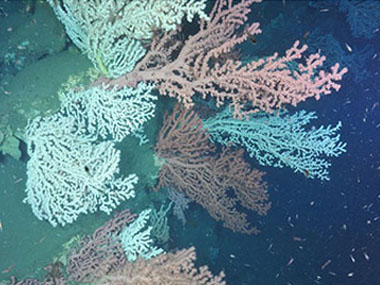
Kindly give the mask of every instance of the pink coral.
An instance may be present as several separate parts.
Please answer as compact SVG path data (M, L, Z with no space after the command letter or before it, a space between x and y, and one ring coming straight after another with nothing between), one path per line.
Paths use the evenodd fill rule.
M94 284L111 285L128 285L126 284L143 285L161 284L170 285L187 284L210 285L226 285L225 281L223 281L224 273L222 272L215 276L210 272L207 266L203 266L198 269L195 267L194 262L196 260L196 256L194 247L178 251L174 253L162 254L149 260L145 260L140 258L135 262L131 264L127 264L123 267L116 271L111 272Z
M209 136L204 129L201 119L192 111L182 110L177 104L171 116L166 116L156 144L156 155L165 162L160 171L158 188L167 187L173 190L185 193L190 199L198 203L206 209L213 218L224 223L224 226L234 231L250 234L257 234L259 230L251 226L247 220L247 214L237 211L236 206L239 201L242 206L255 211L264 216L270 207L266 185L262 180L263 173L257 170L251 170L243 158L243 152L224 149L220 155L214 155L215 147L209 142ZM233 190L234 195L228 195L229 190Z
M243 0L234 5L232 0L217 0L210 14L210 21L200 20L200 30L183 42L179 38L180 29L165 34L161 37L155 37L145 57L138 63L133 71L110 82L113 86L135 85L140 81L153 81L161 94L175 97L187 107L193 107L193 96L200 93L203 98L209 96L214 97L218 106L222 106L226 100L234 107L234 116L241 118L250 113L259 111L272 112L286 104L295 105L310 97L320 98L321 94L329 94L333 89L338 90L340 86L335 81L340 80L347 69L340 69L338 64L332 67L331 72L318 71L325 59L318 54L313 54L306 58L306 64L298 63L308 46L299 47L298 41L281 57L276 54L268 58L244 64L232 56L235 47L261 32L258 23L245 25L251 4L260 0ZM297 64L296 68L292 69L289 64Z
M136 216L135 214L131 214L129 210L125 210L114 215L114 217L105 224L97 229L95 231L91 236L85 236L81 239L76 247L72 249L68 256L66 271L67 271L69 281L85 283L93 282L94 280L103 276L111 270L115 270L126 264L125 254L118 237L123 228L134 220Z

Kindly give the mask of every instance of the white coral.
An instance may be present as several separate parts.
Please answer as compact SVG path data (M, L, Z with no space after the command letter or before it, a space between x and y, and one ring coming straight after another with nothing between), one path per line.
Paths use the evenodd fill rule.
M141 212L136 220L131 223L124 228L119 237L121 241L123 247L127 258L129 262L133 262L137 260L138 255L147 260L162 253L163 249L153 246L153 240L151 237L152 226L146 226L148 221L150 217L151 209L148 209Z
M135 193L133 189L138 179L134 173L125 178L121 177L117 178L115 176L119 171L118 165L120 158L120 151L114 148L114 143L110 142L95 143L94 137L81 134L75 124L74 118L64 116L60 113L48 117L43 118L38 117L28 124L26 132L26 140L30 159L27 164L27 177L26 190L27 196L24 201L31 205L34 214L41 220L48 220L54 227L58 224L64 225L75 221L80 214L94 212L98 209L108 213L122 201L134 197Z
M86 53L97 69L109 77L117 77L131 71L144 54L145 50L141 42L152 39L154 30L163 30L168 31L175 30L185 16L190 22L197 13L202 18L207 19L207 15L203 12L206 6L206 0L136 0L130 1L112 0L101 0L97 1L89 0L64 0L60 1L48 0L58 18L64 25L68 36L81 51Z
M155 107L154 101L157 100L157 96L151 94L154 87L154 85L141 82L136 88L124 87L120 89L116 87L110 88L104 85L100 87L96 86L84 91L77 91L71 90L61 95L62 105L62 112L69 116L74 118L78 127L93 135L105 139L110 135L115 142L120 142L124 137L141 129L145 122L154 117Z

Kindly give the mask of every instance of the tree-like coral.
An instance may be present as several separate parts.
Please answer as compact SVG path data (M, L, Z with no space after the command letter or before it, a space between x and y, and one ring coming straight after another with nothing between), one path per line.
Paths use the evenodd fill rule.
M122 268L127 262L123 248L119 236L123 229L130 223L134 221L136 216L135 214L131 214L129 210L125 210L115 214L113 218L103 225L95 230L92 235L86 235L81 238L74 248L72 248L67 257L67 264L66 269L68 276L68 280L72 282L89 283L105 276L108 272Z
M132 264L127 264L118 270L111 272L104 277L97 280L94 284L99 285L125 285L129 284L138 285L171 285L186 284L209 285L226 285L225 281L223 281L224 273L222 272L215 276L211 273L207 266L203 266L197 269L194 264L196 257L194 246L190 248L178 251L174 253L162 254L149 260L145 260L140 258Z
M226 145L232 145L245 148L251 157L255 157L260 164L265 166L284 167L290 167L296 172L300 172L311 178L318 178L322 180L329 180L328 169L332 164L325 157L337 157L346 151L346 144L340 141L340 135L337 133L341 126L340 121L335 127L331 126L307 129L306 126L310 121L317 118L314 112L301 111L291 115L285 112L281 112L277 115L273 114L266 114L262 112L250 115L249 120L237 120L233 118L232 113L226 109L222 112L218 113L215 117L204 120L204 124L213 141Z
M228 56L235 47L261 32L259 23L247 24L242 32L241 29L245 24L250 9L250 5L260 0L249 0L234 4L232 0L217 0L211 12L209 21L201 20L199 31L183 42L178 37L179 30L166 33L161 37L156 37L153 41L148 52L132 72L110 81L110 84L121 86L130 85L134 86L140 81L153 81L161 95L174 97L188 108L194 105L193 96L200 94L202 98L211 97L215 99L217 106L221 106L227 101L234 109L234 117L242 118L251 113L262 111L270 113L289 104L295 106L299 103L313 97L318 100L322 95L329 94L334 90L339 90L340 86L336 81L340 80L347 71L346 67L341 70L338 63L331 67L331 73L320 70L326 58L318 53L310 55L303 61L301 59L307 49L307 45L301 46L297 40L292 47L286 51L285 56L280 56L276 53L269 57L260 59L246 64L239 60L232 59ZM296 68L291 68L289 63L296 64Z
M225 148L219 156L214 153L215 148L209 140L209 136L203 128L202 120L192 111L181 109L177 104L171 116L166 116L155 148L156 154L163 163L159 175L159 183L157 188L164 187L170 188L175 191L183 192L192 200L198 203L207 210L212 217L219 221L223 221L224 226L234 231L250 234L260 232L249 224L246 214L238 211L236 207L239 201L243 207L256 211L259 215L265 215L270 207L266 184L261 180L264 173L257 170L251 170L249 166L244 160L242 151L231 151Z
M117 77L131 71L145 53L142 41L149 41L156 29L168 31L175 30L185 16L190 22L196 14L207 20L207 16L203 11L206 5L204 0L148 0L116 1L102 0L98 1L86 0L66 0L60 1L48 0L59 20L64 24L68 36L81 51L86 53L97 69L108 77Z
M30 158L27 164L27 175L26 190L27 196L24 201L31 205L34 214L41 220L48 220L54 227L58 224L63 225L74 222L80 214L91 213L99 209L109 214L122 201L135 196L134 187L138 179L136 175L132 174L127 177L116 177L119 171L120 150L116 150L113 142L106 142L96 143L94 137L82 134L75 122L74 117L66 117L61 112L47 117L38 117L31 121L26 130L26 141L28 145L28 153Z
M66 92L62 92L60 97L62 101L61 109L66 115L75 119L75 123L82 133L87 133L96 137L106 139L111 136L113 141L118 142L122 141L127 135L134 133L141 129L145 122L154 117L156 96L152 94L153 85L142 82L135 88L113 88L109 89L105 86L95 86L84 91L71 89Z

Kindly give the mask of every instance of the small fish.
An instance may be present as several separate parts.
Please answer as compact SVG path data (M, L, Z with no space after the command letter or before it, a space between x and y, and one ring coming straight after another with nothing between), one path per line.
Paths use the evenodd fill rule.
M365 252L363 252L363 254L366 260L368 261L370 259L367 253Z
M3 227L1 219L0 221L0 229L1 233L3 231Z
M342 104L345 105L346 105L351 103L350 99L349 101L348 99L347 101Z
M355 263L355 261L356 261L354 257L350 254L351 255L349 255L352 262Z
M237 257L233 254L230 254L230 258L236 259L235 258Z
M16 184L22 181L23 179L24 178L19 178L15 180L14 183L15 184Z
M294 259L295 258L291 257L286 266L287 267L291 265L294 261Z
M323 270L331 263L331 259L328 259L321 267L322 271Z
M32 7L30 4L27 4L25 8L25 12L28 13L31 11Z
M346 49L351 53L352 52L352 48L346 43L345 42Z
M301 242L305 241L306 240L302 238L297 236L294 236L293 239L294 241Z

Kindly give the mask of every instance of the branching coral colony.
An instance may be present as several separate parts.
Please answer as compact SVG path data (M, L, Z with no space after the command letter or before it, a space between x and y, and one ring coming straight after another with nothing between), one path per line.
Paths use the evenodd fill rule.
M138 178L135 174L118 177L120 153L114 145L127 136L141 131L145 122L153 117L157 98L153 93L155 89L162 95L176 98L181 106L177 105L172 114L166 116L155 149L157 161L161 168L156 189L166 187L183 194L207 209L211 216L234 231L250 234L260 231L249 224L246 214L237 209L237 203L264 216L270 207L266 183L262 181L263 172L251 169L243 157L244 149L262 165L291 168L312 178L327 180L329 163L325 157L338 156L346 150L337 133L341 125L306 129L305 124L316 117L314 113L300 112L289 115L284 109L290 105L295 106L309 98L318 99L340 89L339 82L347 71L336 63L329 72L321 69L326 57L317 53L307 55L307 46L303 46L297 41L282 56L277 53L264 58L245 62L236 57L235 48L261 32L259 23L247 23L251 5L260 0L216 0L210 12L206 13L206 0L134 0L130 1L86 0L47 0L64 26L70 39L90 59L101 76L86 90L75 88L62 95L62 108L57 114L36 118L27 126L26 137L30 159L28 163L27 202L37 217L48 221L54 226L75 222L79 214L101 210L109 213L122 201L136 196L134 188ZM224 284L223 274L213 277L207 268L201 268L198 274L193 268L195 256L193 248L168 255L153 245L151 231L156 225L148 224L150 209L140 213L141 218L116 216L105 228L111 228L109 235L103 236L101 227L92 237L85 237L70 256L76 260L74 271L92 262L108 270L96 272L84 279L112 284L112 280L118 280L118 284L127 284L131 277L138 284L177 284L190 280L205 284ZM202 120L193 109L197 97L205 99L209 106L226 107L214 116ZM94 262L85 248L92 246L96 251L115 247L125 255L98 256ZM181 23L185 21L197 21L198 29L193 35L182 34ZM134 266L126 267L127 257L132 252L137 260ZM142 268L158 265L162 270L147 272ZM217 144L223 145L221 152L217 153ZM107 244L98 250L95 244ZM160 222L163 229L167 229L164 224L164 217Z

